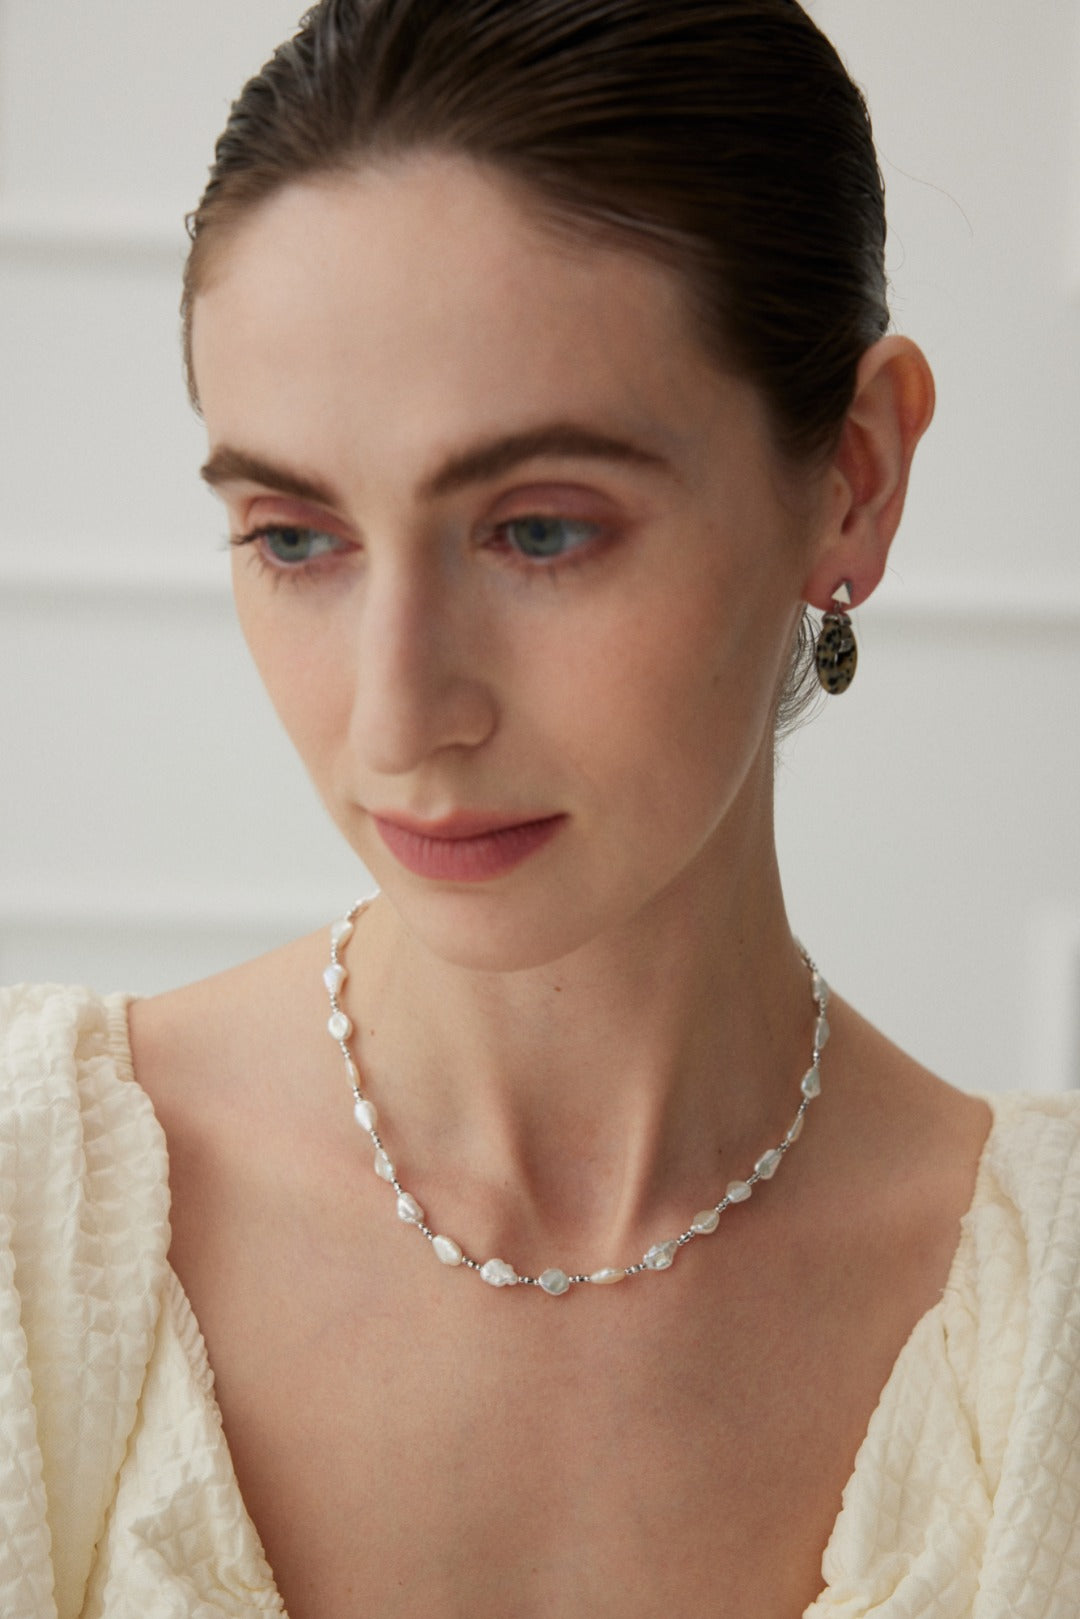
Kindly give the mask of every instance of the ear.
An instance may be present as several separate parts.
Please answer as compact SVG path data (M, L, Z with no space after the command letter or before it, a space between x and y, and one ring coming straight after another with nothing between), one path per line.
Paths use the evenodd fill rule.
M933 417L935 394L932 374L922 351L906 337L892 336L881 339L863 355L858 368L855 393L834 455L825 475L816 546L802 597L812 605L827 610L839 583L849 581L853 606L862 603L879 583L902 514L914 450Z

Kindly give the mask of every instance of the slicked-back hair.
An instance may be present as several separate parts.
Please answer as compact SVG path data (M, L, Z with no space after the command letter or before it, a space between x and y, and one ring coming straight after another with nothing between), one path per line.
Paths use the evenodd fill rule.
M755 384L765 404L777 451L798 465L830 454L852 401L858 360L888 328L883 189L865 103L833 47L795 0L322 0L238 96L219 140L205 193L187 222L191 240L182 300L185 361L192 398L191 331L192 307L235 223L287 184L424 151L460 154L516 180L552 226L658 257L681 275L701 343L718 364ZM808 629L806 619L778 717L781 730L806 702Z

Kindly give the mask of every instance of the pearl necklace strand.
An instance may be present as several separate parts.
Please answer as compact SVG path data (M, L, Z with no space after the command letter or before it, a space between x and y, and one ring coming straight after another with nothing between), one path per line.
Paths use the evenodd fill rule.
M356 920L372 901L359 901L330 930L330 962L322 975L332 1007L327 1030L341 1051L354 1101L354 1116L374 1147L374 1171L395 1190L398 1219L419 1229L443 1265L468 1267L492 1287L535 1286L550 1296L561 1296L578 1284L608 1285L645 1272L658 1272L670 1268L678 1252L694 1239L714 1232L725 1210L750 1198L757 1183L773 1179L785 1155L801 1135L808 1107L821 1091L820 1060L830 1032L826 1014L830 988L801 944L798 948L809 973L815 1016L811 1062L800 1083L800 1102L792 1123L781 1141L761 1154L747 1178L731 1180L721 1201L696 1213L685 1232L651 1246L639 1262L625 1266L606 1266L590 1273L570 1273L558 1267L549 1267L536 1276L520 1274L504 1259L492 1257L482 1263L466 1254L458 1242L428 1226L423 1208L401 1183L378 1130L378 1111L361 1088L360 1075L348 1044L354 1027L338 1000L348 974L339 954L353 933Z

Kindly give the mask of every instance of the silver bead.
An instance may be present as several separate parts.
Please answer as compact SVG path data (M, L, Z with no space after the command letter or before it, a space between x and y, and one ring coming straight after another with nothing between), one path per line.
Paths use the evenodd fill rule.
M702 1211L695 1215L691 1223L691 1230L698 1234L708 1234L716 1230L720 1218L718 1210L714 1207Z
M323 981L329 993L333 995L338 994L347 977L347 972L343 965L333 962L323 971Z
M512 1266L499 1258L491 1258L480 1269L479 1273L483 1280L492 1286L498 1288L515 1285L518 1279L517 1275Z
M328 1019L327 1026L328 1031L333 1039L338 1042L348 1039L352 1032L353 1026L348 1016L343 1012L337 1011Z
M783 1156L779 1149L774 1149L769 1150L758 1159L755 1165L755 1173L763 1180L769 1180L775 1175Z
M456 1266L462 1264L463 1256L461 1248L453 1239L443 1235L436 1235L432 1241L432 1246L439 1261L443 1264L449 1266Z
M413 1196L406 1192L402 1192L397 1199L397 1212L399 1219L408 1224L418 1225L423 1223L424 1215L423 1211Z
M552 1296L559 1296L567 1292L570 1286L569 1278L563 1270L553 1267L543 1271L539 1278L539 1285L546 1293Z
M800 1086L803 1096L809 1100L813 1100L819 1096L821 1091L820 1071L816 1063L805 1073Z
M642 1258L646 1267L651 1270L663 1270L671 1267L678 1246L677 1241L671 1240L653 1245Z
M354 1103L354 1116L358 1124L369 1133L377 1126L378 1115L374 1104L366 1098L362 1097Z
M725 1195L728 1201L733 1204L745 1202L752 1194L752 1187L744 1180L733 1180L728 1186Z
M379 1177L388 1182L392 1182L395 1175L395 1168L388 1156L382 1148L377 1148L374 1157L374 1166L375 1172Z

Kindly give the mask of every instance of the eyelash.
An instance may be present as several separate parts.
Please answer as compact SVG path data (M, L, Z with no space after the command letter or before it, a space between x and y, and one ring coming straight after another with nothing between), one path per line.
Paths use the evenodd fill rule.
M585 519L535 512L507 519L493 526L485 543L509 559L509 565L527 576L553 578L593 560L600 550L604 532L599 523ZM289 531L306 535L324 535L335 538L326 531L299 524L260 524L248 532L228 538L233 548L250 547L253 560L262 572L271 577L275 585L287 578L291 585L314 584L323 568L319 565L323 559L342 554L331 550L323 553L321 558L292 563L271 560L261 542L274 535ZM568 527L588 530L585 542L562 555L548 558L529 558L515 549L508 538L508 530L536 521L547 523L563 523Z
M319 569L315 561L288 564L270 559L261 543L270 536L286 532L309 535L323 534L327 532L302 524L281 523L277 524L268 523L257 526L245 533L229 537L229 545L234 548L249 547L253 561L263 575L268 576L275 587L286 580L294 586L316 583ZM334 551L323 555L335 555Z

